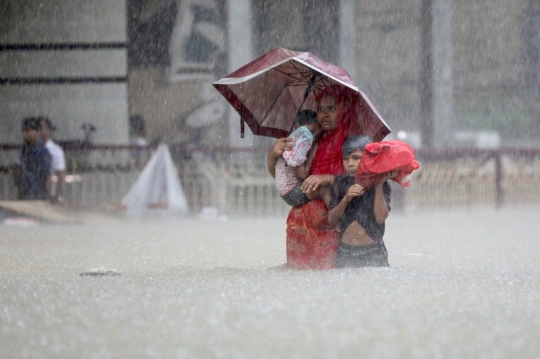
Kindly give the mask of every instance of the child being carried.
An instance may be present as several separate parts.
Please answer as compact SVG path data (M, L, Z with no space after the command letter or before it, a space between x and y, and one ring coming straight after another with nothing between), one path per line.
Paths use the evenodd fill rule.
M327 206L330 199L330 189L326 186L321 186L316 191L312 191L308 194L304 193L301 188L302 182L309 174L316 149L310 150L316 138L321 132L321 128L318 122L316 112L309 110L302 110L297 115L293 123L293 130L289 137L295 140L293 148L289 151L285 151L281 157L276 162L275 172L276 186L281 196L286 203L294 207L301 206L316 198L322 198Z

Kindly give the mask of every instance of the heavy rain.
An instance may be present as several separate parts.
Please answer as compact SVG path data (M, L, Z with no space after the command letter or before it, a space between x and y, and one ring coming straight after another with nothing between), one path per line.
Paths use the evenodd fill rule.
M540 5L536 1L366 0L98 0L0 1L0 324L0 358L533 358L538 356L540 257L540 106ZM311 134L306 180L296 179L294 191L283 193L283 150L302 110L311 110ZM385 157L383 174L365 169L381 148L408 154L406 165ZM351 176L366 188L354 195L339 194L341 181ZM368 141L348 152L346 138ZM362 203L356 218L346 223L354 203ZM350 262L359 248L373 250ZM363 154L355 165L350 161L358 150ZM347 199L343 214L335 210ZM310 194L316 182L323 190Z

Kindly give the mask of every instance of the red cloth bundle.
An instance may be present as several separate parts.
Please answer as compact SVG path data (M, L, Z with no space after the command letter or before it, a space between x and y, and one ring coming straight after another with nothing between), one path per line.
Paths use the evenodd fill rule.
M419 163L416 161L413 150L409 145L402 141L398 140L390 140L388 141L375 142L367 145L365 147L355 179L356 183L367 189L377 183L385 177L388 172L398 170L398 174L392 179L404 187L408 187L411 173L420 167Z

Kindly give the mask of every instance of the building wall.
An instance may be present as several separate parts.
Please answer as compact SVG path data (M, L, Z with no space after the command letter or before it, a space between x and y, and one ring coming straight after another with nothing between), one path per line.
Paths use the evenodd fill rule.
M495 130L511 144L514 137L522 138L527 137L533 124L534 116L529 110L531 106L524 93L523 79L524 67L524 42L522 36L525 6L523 1L499 0L477 0L473 1L453 0L453 26L454 121L453 126L455 131ZM385 0L373 1L357 0L355 6L356 56L355 81L371 100L395 133L401 130L420 132L420 75L423 67L421 55L421 0ZM339 1L328 1L314 9L312 2L303 1L291 2L277 1L253 1L252 39L254 51L253 58L277 46L300 50L309 50L325 60L340 64L337 48L338 25L325 30L320 23L332 23L340 20L336 17ZM186 106L185 113L201 104L196 95L200 88L200 83L184 82L182 91L187 92L190 99L178 100L176 105ZM153 114L162 113L169 105L159 106L155 101ZM171 113L160 117L164 128L167 121L175 115ZM325 8L330 20L322 18ZM178 92L173 86L169 91ZM143 101L145 96L137 96Z
M227 64L226 53L221 49L223 37L226 6L224 2L209 0L190 0L159 2L143 0L133 0L128 2L129 64L129 84L128 88L130 108L130 114L141 116L145 124L147 140L151 142L160 141L170 144L181 144L196 141L201 145L210 145L223 146L227 144L227 125L225 115L226 103L212 87L211 83L227 73ZM224 115L208 124L198 123L190 126L190 116L199 111L205 111L205 106L212 105L217 100ZM213 49L215 53L205 53L204 49ZM199 49L192 48L194 43L200 44Z
M49 115L58 127L56 138L62 140L81 139L81 124L91 123L98 127L93 139L98 143L128 143L128 114L140 114L145 118L149 140L161 139L169 143L183 142L190 138L192 129L185 127L186 117L207 101L221 100L219 94L210 88L211 79L190 79L173 83L167 80L167 53L155 61L152 55L127 68L128 57L125 48L110 48L34 51L6 49L5 45L53 43L129 43L127 14L130 4L160 6L171 2L108 0L51 0L46 2L34 0L8 0L0 3L0 45L4 46L0 52L0 79L30 79L87 77L124 78L128 81L106 83L0 84L0 143L20 142L20 120L27 115ZM535 120L533 92L538 92L538 84L524 88L524 52L523 25L527 0L454 0L454 83L455 129L462 130L494 129L509 137L526 136ZM420 130L420 82L421 0L356 0L356 43L352 45L356 52L355 81L371 100L393 130ZM339 0L326 0L315 7L311 1L262 1L252 1L253 13L251 37L255 56L277 46L311 51L325 60L339 64L338 49ZM169 8L152 13L146 9L147 17L156 17L145 25L148 29L160 26L159 36L137 38L136 44L152 42L163 51L167 51L167 26L171 27L175 20ZM228 118L224 115L223 120L205 128L203 140L211 144L226 145ZM221 67L215 77L223 76L228 68L226 48L218 62Z
M420 27L419 29L420 0L381 0L376 2L366 1L357 1L356 13L357 21L357 84L369 97L393 131L416 127L419 117Z
M453 32L454 59L453 63L454 97L454 109L455 117L453 126L455 131L496 130L511 143L513 138L526 138L534 127L535 114L529 110L533 107L523 84L525 46L522 33L526 7L524 1L500 0L454 0L453 19L454 23ZM422 60L420 56L421 34L421 0L386 0L372 1L356 0L357 33L357 83L373 102L394 132L401 130L418 131L420 124L420 72L422 68ZM534 91L539 92L537 84Z
M500 133L504 135L525 135L532 125L531 116L524 101L522 84L523 60L523 43L521 37L521 32L524 15L523 1L501 0L478 0L474 2L455 0L456 8L454 17L456 22L454 33L455 50L454 71L456 111L456 123L464 127L478 129L487 121L491 122L491 127L501 132L507 127L510 133Z
M191 137L190 129L185 122L188 114L203 103L203 99L200 94L204 86L209 87L209 83L193 80L180 82L172 84L164 80L163 69L156 67L139 67L132 70L129 75L129 87L130 109L131 113L141 115L145 122L147 138L150 142L161 141L171 144L177 144L190 141ZM202 142L208 142L207 135ZM217 145L225 145L226 138L224 142ZM219 95L216 91L215 98Z
M0 3L0 77L0 121L3 129L0 133L0 143L17 143L21 141L20 123L24 117L37 115L48 116L57 128L54 135L58 141L81 140L84 134L81 127L85 122L94 125L96 129L92 139L96 143L127 143L128 104L127 99L126 0L51 0L47 1L25 0L8 0ZM37 45L48 45L41 48Z
M308 0L291 1L283 0L259 0L252 2L256 20L252 23L254 30L256 55L260 55L277 47L282 47L298 51L308 51L328 62L339 63L339 0L320 0L315 2Z

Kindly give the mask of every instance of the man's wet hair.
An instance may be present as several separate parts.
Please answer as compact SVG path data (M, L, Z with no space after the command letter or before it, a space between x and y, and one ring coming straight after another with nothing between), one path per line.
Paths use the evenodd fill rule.
M52 123L52 122L49 118L45 117L39 117L40 122L44 122L47 127L52 131L56 130L56 128Z
M356 135L358 136L353 136L347 139L343 145L342 148L342 155L347 156L359 149L359 150L364 151L366 145L373 142L373 140L371 137L363 135Z
M38 117L29 117L22 120L22 130L30 130L28 129L38 130L38 132L41 128L41 119Z
M293 125L299 124L297 125L302 126L303 126L310 123L317 123L318 121L316 112L309 110L305 109L298 112L295 118Z

